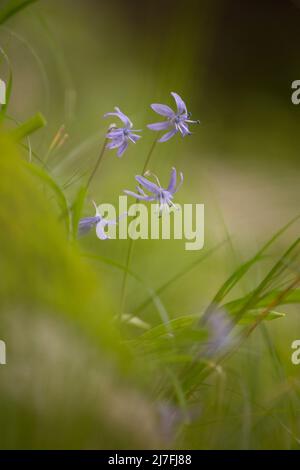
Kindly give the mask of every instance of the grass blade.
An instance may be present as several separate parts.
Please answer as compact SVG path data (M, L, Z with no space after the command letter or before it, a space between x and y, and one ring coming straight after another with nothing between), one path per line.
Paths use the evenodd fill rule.
M225 282L221 287L213 299L211 303L208 307L205 315L209 314L212 308L219 304L232 289L239 281L249 270L254 264L260 260L265 252L295 221L299 219L299 215L290 221L283 227L273 236L268 241L252 258L240 266Z
M10 0L0 10L0 25L4 23L10 18L29 5L39 0Z
M72 229L73 239L75 240L77 237L78 228L79 222L81 215L87 192L87 190L86 186L82 186L79 190L72 205L71 211L72 215Z
M15 129L10 132L11 137L15 140L19 141L33 133L41 128L45 127L46 123L45 119L41 113L38 113Z
M44 184L50 188L55 195L57 203L61 209L62 213L66 220L66 226L69 234L70 228L70 221L69 210L67 201L63 192L59 186L51 176L44 170L40 167L28 162L24 161L23 163L28 170L35 176L39 178Z

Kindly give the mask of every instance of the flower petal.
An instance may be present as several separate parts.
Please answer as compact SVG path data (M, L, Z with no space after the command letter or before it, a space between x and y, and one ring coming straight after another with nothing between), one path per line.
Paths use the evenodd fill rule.
M171 175L169 185L167 189L170 193L173 193L175 189L176 186L177 176L176 168L173 167L171 173Z
M168 129L170 126L171 125L169 121L163 121L165 122L160 122L152 124L147 125L148 128L155 131L159 131L161 130Z
M165 142L167 141L175 135L178 131L175 127L174 129L173 129L167 133L162 136L158 141L159 142Z
M117 107L115 107L115 111L117 112L109 112L105 114L104 115L105 118L109 116L116 116L124 123L127 128L132 128L133 126L133 125L129 118Z
M186 114L187 116L187 109L185 103L182 99L177 93L173 92L171 92L171 94L173 97L176 103L177 109L179 114Z
M160 189L159 186L154 183L151 182L144 177L142 176L136 176L135 178L138 183L146 189L156 195L160 193Z
M145 196L141 195L129 190L124 190L123 192L128 195L140 200L146 200L144 199L148 196Z
M141 195L128 190L124 190L123 192L128 195L133 197L139 200L149 201L153 201L154 199L154 197L150 196L143 196Z
M186 135L191 135L191 133L187 125L183 122L182 122L178 124L179 131L180 131L183 137L188 136Z
M117 154L118 157L121 157L126 150L129 144L128 145L128 141L124 141L119 147Z
M110 139L122 139L124 136L124 131L123 127L122 129L117 128L119 129L113 129L109 131L106 135L107 138Z
M128 216L128 212L125 212L121 214L118 218L118 222Z
M184 179L183 173L181 171L180 173L180 181L176 189L174 189L172 194L173 194L177 193L181 186L182 186Z
M174 117L175 115L174 111L168 106L163 104L151 104L151 108L157 113L161 115L166 116L170 118Z
M101 220L96 226L96 234L99 239L104 240L108 239L109 238L106 234L105 235L104 228L107 224L105 220Z
M146 197L147 195L142 188L138 185L137 184L136 188L139 194L141 194L141 195Z
M118 221L116 220L106 220L108 219L105 220L106 224L104 225L117 225L118 223Z
M78 236L82 236L88 233L99 221L99 217L95 216L97 217L87 217L80 220L78 226Z
M95 217L97 217L101 219L102 219L102 217L100 213L97 205L95 201L93 200L92 202L95 209Z
M136 143L141 137L142 136L135 134L131 133L130 132L128 136L129 140L130 140L134 143Z
M117 112L119 117L126 126L127 127L132 128L133 126L132 122L131 121L128 116L123 113L120 109L121 108L115 107L115 109Z
M122 144L125 141L122 139L117 139L110 142L106 145L106 148L111 150L117 148L119 148Z

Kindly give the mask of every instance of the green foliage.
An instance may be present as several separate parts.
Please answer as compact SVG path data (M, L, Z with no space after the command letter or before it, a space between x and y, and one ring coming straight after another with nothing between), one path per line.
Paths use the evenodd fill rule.
M10 18L29 5L36 2L38 0L10 0L6 1L6 2L2 0L2 4L5 3L2 7L0 3L0 24L4 23Z
M0 195L1 199L0 222L2 229L0 235L0 275L2 280L0 290L0 305L1 333L9 346L8 366L3 372L0 390L0 409L1 423L0 438L2 447L85 447L93 443L107 447L117 442L121 446L146 446L155 439L150 425L142 437L137 430L137 422L132 424L132 434L126 438L123 421L128 419L125 404L120 406L120 416L114 416L112 411L123 395L133 403L137 399L137 417L149 414L149 404L140 397L131 398L131 392L125 389L125 384L114 390L114 375L111 371L118 370L118 381L123 374L131 374L132 360L128 350L121 342L119 334L109 313L109 302L103 289L101 280L82 259L75 246L69 244L65 231L52 206L44 195L40 183L50 187L59 205L62 201L62 194L44 171L22 161L12 141L2 133L0 140ZM20 390L16 390L18 403L14 405L13 420L10 412L12 404L10 387L18 387L22 383ZM91 409L88 404L98 395L97 400L111 402ZM43 427L42 436L35 433L34 422ZM64 400L68 394L72 394L71 404L66 409ZM57 366L66 379L61 384L57 374ZM19 434L12 442L8 437L17 429ZM34 388L41 390L40 404ZM59 319L64 317L68 330ZM61 398L57 387L63 387ZM22 378L23 373L27 368L29 374ZM84 342L80 337L79 332L85 336ZM69 425L61 425L66 420ZM101 378L105 377L105 386Z
M101 146L101 135L89 138L90 124L82 130L93 111L98 118L106 93L97 94L92 77L83 70L78 82L82 80L88 110L81 110L75 123L68 122L72 149L65 149L59 140L51 149L52 130L43 129L46 145L34 142L32 150L29 137L47 124L40 112L21 124L8 115L14 80L12 62L1 49L8 70L7 104L1 108L0 161L0 336L8 345L8 366L0 369L0 448L130 448L176 447L199 448L295 448L299 446L299 382L291 370L289 351L292 337L287 325L293 330L293 308L300 304L299 239L287 242L283 238L298 220L299 216L287 223L247 260L239 260L233 272L227 261L227 241L217 244L211 232L208 237L210 246L200 255L182 253L177 245L147 242L136 246L137 253L130 267L126 261L126 243L118 240L101 243L91 234L77 241L78 224L84 213L90 214L90 199L103 200L108 193L113 199L123 189L125 177L134 175L141 166L141 153L147 155L149 143L143 138L137 154L130 155L127 161L106 157L104 144L95 167L93 142ZM35 0L10 0L0 6L0 25ZM129 285L128 308L118 317L124 273L128 274ZM84 59L93 69L97 68L92 51L78 47L75 65ZM189 168L189 153L195 156L190 172L197 179L198 148L190 148L184 155L182 166ZM106 86L117 90L111 74L104 74L101 62L96 77L110 76ZM170 152L161 147L157 151L164 170ZM48 122L61 125L62 118L49 112ZM55 91L67 94L70 90L61 90L55 81ZM4 127L9 119L14 128L9 130ZM60 57L60 70L67 68ZM188 187L185 195L195 197ZM82 177L87 177L88 185L82 183Z

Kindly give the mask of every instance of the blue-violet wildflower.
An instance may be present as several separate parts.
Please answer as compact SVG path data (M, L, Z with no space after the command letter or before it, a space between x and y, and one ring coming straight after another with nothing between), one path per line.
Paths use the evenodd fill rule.
M133 125L130 119L117 107L115 107L115 112L110 112L105 114L104 117L112 116L116 116L123 122L124 126L120 127L111 126L111 127L106 136L106 137L112 141L107 144L107 149L118 149L117 154L118 158L122 156L126 150L130 142L135 143L142 137L134 133L136 132L140 132L140 130L132 130Z
M191 134L189 129L188 124L199 124L201 121L195 121L190 119L191 115L187 110L185 103L177 93L173 92L171 94L176 102L177 110L176 112L172 110L169 106L162 104L152 104L151 107L155 112L167 118L166 121L150 124L147 127L152 130L158 131L171 129L161 137L157 142L166 142L176 134L179 132L183 137Z
M109 237L104 231L105 227L109 225L117 225L120 219L127 215L127 213L122 214L117 220L108 220L102 217L97 206L93 200L93 204L96 212L94 217L87 217L80 220L78 228L78 235L81 236L85 235L87 233L94 227L96 228L96 234L99 239L104 240L108 239Z
M172 169L170 180L167 189L162 188L158 179L157 176L153 175L155 179L157 180L157 184L153 183L143 176L136 176L135 179L140 184L136 188L138 193L126 190L124 192L128 195L132 196L139 200L148 201L157 201L159 207L158 208L159 212L162 212L163 209L169 209L170 206L176 207L173 202L173 198L174 194L178 191L182 184L183 180L183 175L184 174L180 173L180 181L177 186L177 173L175 168ZM145 193L144 189L151 193L151 196ZM152 175L150 172L146 172L146 175Z

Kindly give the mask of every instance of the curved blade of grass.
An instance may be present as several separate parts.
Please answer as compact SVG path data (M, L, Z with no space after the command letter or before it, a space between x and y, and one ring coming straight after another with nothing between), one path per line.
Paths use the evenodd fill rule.
M232 289L239 281L249 270L256 262L260 261L261 257L272 244L300 217L299 215L294 218L285 225L269 239L267 243L249 260L241 265L225 282L221 287L213 299L211 303L208 307L206 311L205 315L208 315L215 306L219 304Z
M81 215L87 192L87 190L86 186L82 186L79 190L72 205L71 211L72 217L72 229L73 239L75 240L77 237L78 228L79 222Z
M20 125L15 129L9 132L11 136L14 140L19 141L33 133L46 125L46 121L42 114L38 113L24 123Z
M69 233L70 229L70 218L68 205L67 201L63 192L59 186L55 181L46 171L39 167L34 164L24 161L23 162L24 166L35 176L39 178L44 184L50 188L55 195L57 203L61 209L62 213L64 216L68 233Z
M249 301L254 292L253 290L252 292L243 297L236 299L235 300L225 304L223 306L224 309L234 315L237 314L244 304ZM277 298L284 291L275 289L271 291L257 301L256 306L259 308L265 308ZM282 301L283 303L277 305L297 304L300 303L300 289L296 289L288 293L286 297Z
M198 319L199 319L199 315L195 314L186 315L173 319L169 321L169 326L172 328L168 328L168 325L163 323L155 327L141 335L138 341L153 341L164 335L169 334L169 330L171 329L173 334L176 335L176 332L181 331L179 330L190 328L195 325Z
M39 1L37 0L9 0L0 10L0 25L7 21L8 19L16 14L27 6L33 3Z
M184 356L185 360L183 362L190 362L191 356L191 348L196 344L198 345L207 339L207 333L206 329L200 327L197 323L200 315L186 315L169 321L167 325L163 323L150 329L134 340L129 341L132 347L136 348L139 354L151 355L155 362L172 362L176 364L174 360L174 356Z
M27 144L20 142L19 145L28 151L28 156L29 162L31 162L33 156L39 163L43 164L43 162L42 158L38 156L34 150L32 149L31 144L30 138L31 137L27 136ZM5 119L6 119L14 123L18 126L22 125L21 124L20 122L11 116L7 114L5 115ZM48 166L47 166L45 166L45 170L46 168L49 172L50 170Z
M236 316L237 323L246 311L255 307L256 303L259 299L260 295L263 291L274 278L279 270L281 270L283 265L287 265L290 254L297 248L300 242L300 238L297 238L286 251L283 255L268 273L251 295L248 300L239 311ZM275 307L277 304L275 298L273 303L272 301L272 307ZM278 296L278 299L284 300L285 296Z
M261 315L264 311L264 308L258 308L260 309L256 309L250 310L240 319L239 324L242 325L249 325L256 321ZM285 317L285 314L272 310L271 310L264 316L263 320L265 321L265 320L269 321Z

